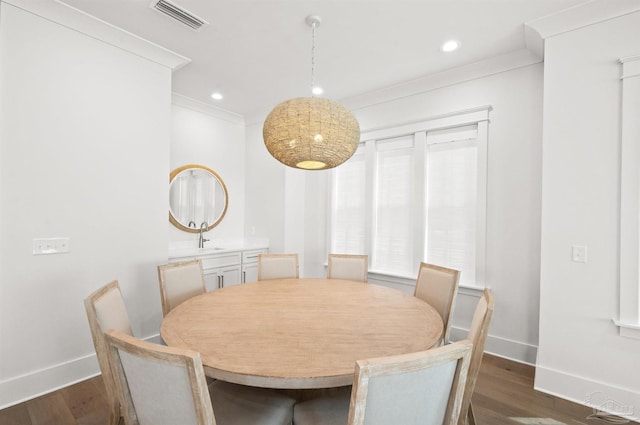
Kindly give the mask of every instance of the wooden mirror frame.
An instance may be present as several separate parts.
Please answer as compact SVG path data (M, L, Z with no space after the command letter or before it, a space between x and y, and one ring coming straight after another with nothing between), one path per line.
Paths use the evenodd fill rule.
M218 225L225 216L228 206L229 199L228 198L228 191L224 182L216 172L205 166L197 164L188 164L175 169L170 173L169 192L169 220L174 226L181 230L192 233L200 233L200 227L194 228L188 227L188 224L181 223L174 215L171 206L171 185L178 175L187 170L199 169L207 172L219 183L223 190L224 194L224 206L222 211L213 223L207 223L208 227L203 231L208 231Z

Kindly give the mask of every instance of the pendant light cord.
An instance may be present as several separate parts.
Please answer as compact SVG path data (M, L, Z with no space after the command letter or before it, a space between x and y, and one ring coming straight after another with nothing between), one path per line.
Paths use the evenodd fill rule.
M317 23L313 22L311 26L312 26L312 35L311 58L311 89L312 97L314 96L315 76L315 35Z

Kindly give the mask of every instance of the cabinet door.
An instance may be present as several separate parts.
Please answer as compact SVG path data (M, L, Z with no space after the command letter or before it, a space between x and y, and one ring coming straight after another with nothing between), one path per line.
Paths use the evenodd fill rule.
M219 270L221 277L221 287L226 287L242 283L240 273L240 266L238 265L236 266L231 266L223 268Z
M204 272L204 276L206 289L208 291L219 289L221 281L221 269L209 269Z
M254 282L258 280L258 264L256 263L251 263L253 264L244 265L242 269L243 271L242 275L243 273L242 279L243 277L243 283L245 283Z

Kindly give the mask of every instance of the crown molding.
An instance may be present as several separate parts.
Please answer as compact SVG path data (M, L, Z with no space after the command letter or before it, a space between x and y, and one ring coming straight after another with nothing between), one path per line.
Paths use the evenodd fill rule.
M59 0L36 1L32 0L0 0L0 4L12 6L78 32L159 64L169 68L174 71L189 63L190 59L128 32L77 9Z
M230 122L245 125L245 120L242 115L225 110L199 101L174 92L172 94L172 105L183 107L189 109Z
M527 48L544 58L544 40L555 36L628 14L636 12L640 10L640 0L591 0L584 3L525 23L525 40Z
M409 97L441 88L458 84L536 64L541 62L540 58L527 49L521 49L506 54L490 58L471 64L446 70L438 73L426 75L419 78L346 98L335 99L354 111L378 104ZM263 121L269 112L264 110L263 113L252 114L245 117L247 125L257 124Z

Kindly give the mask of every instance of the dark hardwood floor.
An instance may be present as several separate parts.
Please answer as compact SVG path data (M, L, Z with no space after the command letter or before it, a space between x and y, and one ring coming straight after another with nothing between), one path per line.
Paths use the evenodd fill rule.
M535 391L533 387L534 371L533 367L489 355L485 355L476 387L473 402L478 425L587 425L606 424L605 420L588 418L593 412L590 408ZM103 386L100 377L96 377L12 407L0 410L0 425L105 425L108 418Z

